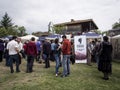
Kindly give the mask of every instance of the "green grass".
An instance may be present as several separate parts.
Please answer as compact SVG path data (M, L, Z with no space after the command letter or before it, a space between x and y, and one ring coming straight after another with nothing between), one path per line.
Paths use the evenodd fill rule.
M44 64L39 64L35 62L34 65L34 72L32 73L25 73L26 69L26 62L27 61L23 60L22 65L20 65L21 72L19 73L14 72L16 73L11 74L9 68L7 67L5 67L5 62L0 63L0 90L120 90L120 63L118 62L113 62L113 73L110 77L110 80L107 81L103 80L102 79L103 74L97 70L96 64L94 63L92 63L92 66L89 66L85 64L77 64L71 65L71 72L70 76L63 78L59 77L61 76L55 77L55 72L54 74L55 68L55 63L53 62L51 62L51 67L47 69L43 68L44 66ZM60 72L62 72L62 68L60 68ZM15 69L15 66L14 67Z

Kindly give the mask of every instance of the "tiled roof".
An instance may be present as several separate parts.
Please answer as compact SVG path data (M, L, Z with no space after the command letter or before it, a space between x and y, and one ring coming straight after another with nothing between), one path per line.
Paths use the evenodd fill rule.
M78 24L88 22L92 22L95 26L97 30L98 28L97 26L92 19L80 20L75 20L71 19L71 22L67 22L56 24L54 24L54 26L67 25Z

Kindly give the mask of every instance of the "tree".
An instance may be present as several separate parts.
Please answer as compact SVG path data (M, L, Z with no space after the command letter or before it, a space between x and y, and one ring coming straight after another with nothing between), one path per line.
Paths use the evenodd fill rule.
M18 29L20 32L20 36L23 36L25 34L26 30L24 26L19 27Z
M7 35L7 32L5 28L4 27L0 27L0 37L3 37Z
M120 28L120 20L119 18L119 22L115 22L112 26L112 29L115 29Z
M6 12L2 19L0 24L2 24L0 25L6 29L8 29L8 28L13 26L12 20L8 15Z
M5 14L0 22L0 36L4 37L2 36L13 35L22 36L28 34L24 31L26 31L25 27L23 26L14 25L12 22L12 20L8 15L6 12Z
M18 36L22 36L26 34L26 32L25 34L26 30L24 26L20 26L16 25L12 28L15 30L16 30Z
M65 30L65 27L63 26L53 26L53 31L58 34L60 34L64 31L62 30Z
M100 30L96 30L94 31L98 34L102 34L102 31Z

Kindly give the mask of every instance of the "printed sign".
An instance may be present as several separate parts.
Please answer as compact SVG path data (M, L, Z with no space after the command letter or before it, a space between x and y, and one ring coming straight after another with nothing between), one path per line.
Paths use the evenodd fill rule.
M75 63L87 63L87 59L86 48L86 36L76 36L74 37L74 41L75 55Z

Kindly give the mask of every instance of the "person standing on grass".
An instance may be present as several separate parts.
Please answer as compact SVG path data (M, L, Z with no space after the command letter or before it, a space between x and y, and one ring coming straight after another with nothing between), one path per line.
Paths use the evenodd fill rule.
M62 61L61 58L62 60L61 55L61 45L63 44L59 43L58 42L59 46L59 53L58 53L60 65L58 66L62 67Z
M74 48L74 44L75 43L71 42L71 53L70 60L73 65L75 62L75 55Z
M28 40L24 42L23 46L23 50L24 56L23 56L26 60L26 51L27 45L29 41L30 40Z
M92 49L91 45L92 46L91 42L92 40L91 39L87 39L87 65L91 66L91 59Z
M41 41L39 40L37 40L36 45L38 53L36 57L36 61L38 61L38 63L42 63L41 59L40 61L41 51Z
M60 54L59 50L60 52L59 48L60 50L59 39L55 39L55 43L53 47L54 49L53 54L55 58L56 64L55 70L56 76L57 77L59 73L60 62L59 58L60 60L60 57L59 52Z
M13 66L13 62L15 59L16 65L16 72L20 72L19 67L19 56L18 55L19 51L18 46L19 46L17 40L16 42L17 37L15 36L13 36L11 41L9 43L8 41L7 48L7 49L9 53L10 69L12 74L14 71Z
M100 45L100 52L99 50L100 55L99 59L98 70L103 72L104 76L103 78L104 80L108 80L109 78L109 72L111 75L112 71L112 64L111 66L112 62L111 64L112 60L112 49L113 51L112 44L108 41L108 37L106 36L104 36L103 39L103 41Z
M4 44L3 40L0 39L0 61L1 63L3 59L4 49Z
M33 37L32 36L31 41L28 42L26 46L26 50L27 58L27 69L26 73L30 73L33 72L33 67L34 59L37 55L37 48L35 42L35 38Z
M8 48L7 50L7 45L9 41L9 39L6 39L5 42L5 47L4 54L5 62L6 60L5 66L10 66L9 55Z
M54 53L52 52L54 52L54 48L55 42L54 40L49 41L51 42L51 48L50 59L51 61L55 61Z
M43 49L43 54L45 61L45 68L49 68L50 66L50 62L49 62L51 50L51 46L50 42L46 39L44 43L43 42L43 46L42 51Z
M63 58L62 62L63 64L63 73L61 77L65 77L70 74L70 59L71 49L71 45L70 41L66 38L66 35L64 35L62 36L63 40L62 48Z
M100 44L100 40L99 42L96 38L95 40L95 44L96 42L95 47L95 51L94 49L95 53L95 60L97 64L98 67L99 60L99 56Z
M21 41L21 38L17 38L18 45L19 55L18 53L19 59L19 64L21 64L22 60L21 61L23 54L23 45Z

